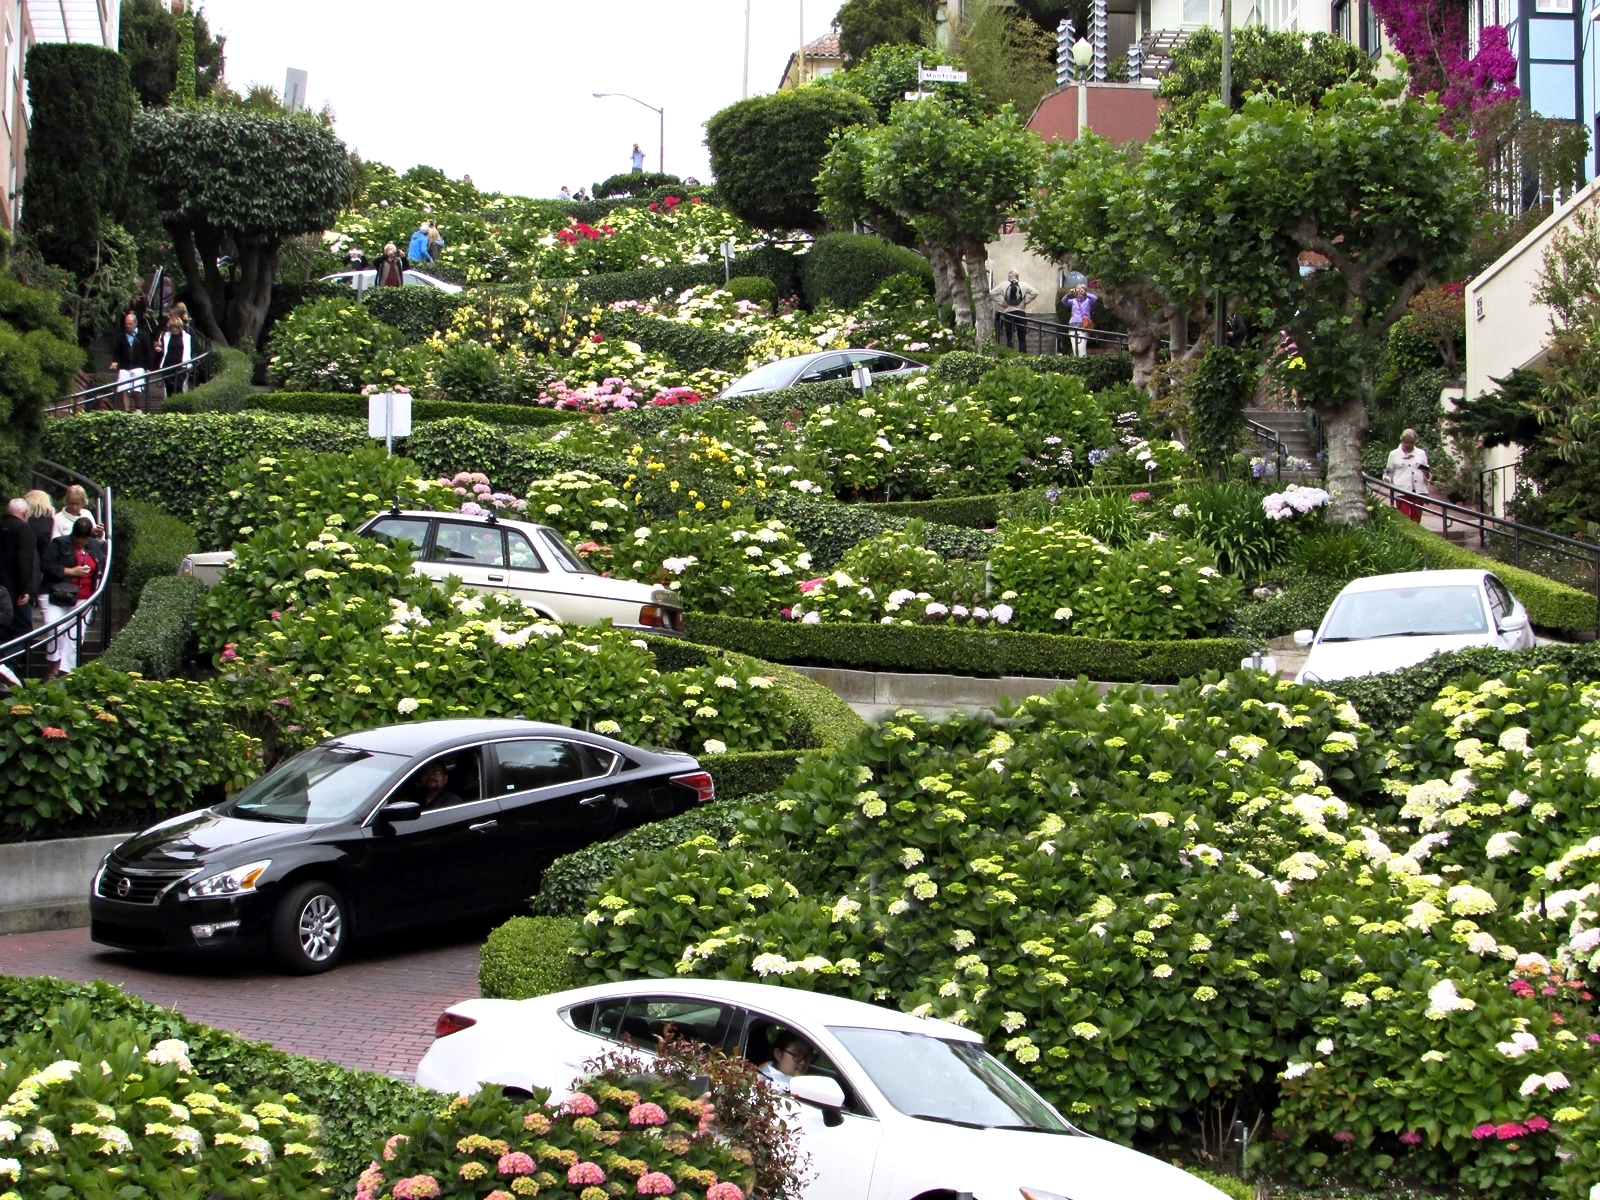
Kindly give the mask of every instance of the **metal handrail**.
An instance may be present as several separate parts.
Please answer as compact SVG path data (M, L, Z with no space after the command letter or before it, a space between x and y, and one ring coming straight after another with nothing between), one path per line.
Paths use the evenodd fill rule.
M127 392L144 391L151 382L162 382L203 369L208 370L215 362L215 351L208 349L198 355L175 365L146 372L136 389L130 381L98 384L64 398L44 410L47 415L57 417L72 415L97 408L101 401Z
M1493 511L1495 495L1499 495L1503 502L1512 498L1507 494L1507 473L1516 471L1521 465L1521 458L1515 461L1479 471L1478 486L1478 505L1486 511Z
M1037 336L1041 354L1045 352L1046 338L1054 338L1054 354L1066 353L1064 348L1073 336L1080 336L1091 345L1107 345L1124 351L1128 346L1128 333L1071 326L1054 318L1023 312L1003 312L996 311L996 337L1003 337L1002 321L1008 320L1022 327L1025 336L1030 333Z
M109 485L101 485L62 465L48 460L39 460L32 472L32 484L63 491L72 483L80 484L90 498L96 522L104 528L105 562L99 581L90 597L74 606L67 615L34 630L28 634L0 643L0 666L10 667L20 659L22 668L14 672L20 676L26 674L27 658L32 650L63 636L79 643L80 653L89 627L99 615L100 648L103 652L110 639L110 611L108 590L113 571L113 532L112 492Z
M1273 451L1275 459L1275 478L1281 480L1289 457L1286 444L1277 430L1270 426L1246 418L1245 424L1250 433L1254 435L1263 447L1270 447Z
M1478 531L1479 546L1483 545L1489 532L1509 538L1512 545L1512 565L1521 568L1524 551L1539 551L1586 564L1594 571L1597 612L1596 634L1600 637L1600 545L1553 533L1428 495L1405 491L1376 476L1364 474L1367 488L1394 505L1401 499L1420 510L1437 514L1441 518L1442 531L1447 534L1453 524Z

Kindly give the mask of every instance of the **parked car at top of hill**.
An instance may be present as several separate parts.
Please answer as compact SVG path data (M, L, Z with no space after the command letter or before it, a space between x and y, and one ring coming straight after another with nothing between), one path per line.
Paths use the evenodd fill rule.
M879 350L850 349L839 351L824 351L786 359L764 365L732 382L722 391L721 396L749 395L805 383L833 381L850 381L856 368L866 367L874 379L885 376L902 377L926 371L928 366L901 355Z
M981 1035L969 1029L823 993L747 982L679 978L615 982L518 1001L475 998L453 1005L437 1020L436 1037L417 1069L417 1084L448 1094L470 1093L488 1084L518 1095L550 1087L553 1101L569 1099L586 1063L614 1049L650 1054L665 1042L689 1039L779 1070L775 1084L793 1099L801 1149L809 1158L808 1200L939 1200L961 1196L1000 1200L1220 1200L1220 1191L1161 1160L1080 1132L984 1046Z
M1536 644L1526 609L1492 572L1476 569L1451 569L1380 575L1354 580L1343 589L1328 610L1319 630L1297 630L1293 640L1311 650L1297 682L1324 682L1397 670L1420 662L1439 652L1479 645L1507 650L1526 649Z
M571 550L559 531L539 524L457 513L421 510L393 510L370 518L356 532L386 543L409 542L415 561L413 571L439 581L453 575L473 590L509 594L544 616L561 623L594 624L609 618L615 627L674 634L682 630L682 601L676 592L653 585L599 575ZM200 579L208 588L215 585L234 558L233 550L191 554L181 561L178 574Z
M523 720L455 719L388 726L328 740L284 762L222 804L161 822L121 843L105 857L90 884L91 939L128 950L225 956L271 951L281 965L297 974L324 971L337 964L352 937L514 910L536 891L542 872L554 859L638 825L682 812L714 798L713 780L690 754L644 749L590 732Z
M351 287L359 296L376 286L376 269L365 269L339 272L322 277L320 282L341 284ZM414 269L406 269L403 274L404 286L427 286L452 294L459 294L465 289L461 286Z

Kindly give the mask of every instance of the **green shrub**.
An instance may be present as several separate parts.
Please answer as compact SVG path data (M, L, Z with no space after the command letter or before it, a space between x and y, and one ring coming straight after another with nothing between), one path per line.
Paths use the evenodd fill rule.
M685 729L693 729L693 735L679 739L679 748L715 759L731 747L748 752L771 752L786 749L795 716L784 690L758 669L744 668L726 655L703 664L664 675L661 681Z
M146 502L118 497L115 504L115 534L120 544L131 534L131 549L122 553L122 565L125 569L123 584L130 605L137 609L144 586L156 578L175 575L183 558L199 549L195 529L187 523Z
M679 176L669 173L642 171L629 171L616 174L592 186L591 195L598 200L626 196L640 197L657 188L669 185L679 185L683 182Z
M736 299L758 303L768 312L775 310L779 297L778 287L774 281L762 276L742 275L729 279L724 288Z
M645 352L663 354L680 370L693 371L708 368L729 371L742 371L750 351L751 340L748 336L726 332L716 327L663 319L626 311L606 310L600 319L600 328L607 333L636 342Z
M147 681L93 661L52 682L26 681L8 697L9 720L0 730L0 824L10 834L58 833L101 820L145 820L152 812L183 812L222 799L223 790L251 778L260 767L253 741L224 723L222 706L207 686L181 680Z
M1143 642L963 628L836 624L808 625L782 620L759 620L691 613L686 616L686 633L700 642L736 650L770 661L874 670L897 670L1067 678L1086 676L1096 680L1169 682L1214 670L1234 669L1248 650L1244 642L1231 638L1197 638L1168 642Z
M1264 599L1246 598L1236 607L1227 624L1227 634L1243 640L1253 648L1264 649L1272 639L1289 635L1300 629L1317 629L1331 604L1345 585L1347 580L1322 576L1294 578L1284 590Z
M448 329L455 312L469 301L464 294L447 292L430 286L382 287L369 289L365 296L367 307L376 319L399 329L407 343L419 342ZM427 274L436 274L431 263L420 267Z
M192 391L171 396L163 404L164 411L179 412L215 411L222 412L238 412L253 395L252 382L254 362L249 354L223 346L214 345L211 352L221 359L220 369L211 379L195 387Z
M1187 1170L1197 1178L1222 1192L1232 1200L1257 1200L1258 1193L1255 1185L1237 1176L1220 1174L1212 1171L1191 1168Z
M988 371L972 389L971 396L1018 433L1027 456L1018 481L1028 485L1075 485L1087 480L1090 470L1089 453L1112 443L1114 435L1112 419L1079 376L1041 373L1008 363Z
M1091 392L1097 392L1129 383L1132 378L1132 359L1126 352L1081 356L1063 355L1020 355L1005 359L1008 366L1019 366L1035 372L1073 374L1081 376ZM931 374L941 382L974 384L997 365L996 358L970 352L958 351L945 354L934 364Z
M687 608L749 617L764 616L791 604L800 595L795 584L809 564L803 548L778 520L761 521L747 510L710 522L695 513L653 522L633 545L615 548L621 571L637 580L658 579L678 594Z
M257 414L146 414L99 412L54 422L45 431L43 455L111 487L119 494L140 497L186 520L202 514L223 490L222 483L228 469L238 461L297 449L347 452L369 444L364 423L338 419Z
M1394 520L1389 524L1417 546L1427 567L1437 569L1482 569L1494 572L1523 604L1534 625L1562 632L1579 633L1595 630L1597 621L1596 596L1525 570L1473 553L1410 521Z
M503 367L500 354L492 347L467 338L450 341L439 354L433 365L430 381L448 400L460 403L478 404L499 402L505 395Z
M1424 567L1424 558L1420 548L1382 523L1370 522L1357 526L1330 526L1309 530L1294 544L1288 555L1288 565L1295 574L1309 574L1347 581L1363 576L1414 571Z
M4 363L5 381L0 390L0 481L13 496L21 495L47 434L44 407L69 393L84 356L75 339L72 322L61 314L62 299L55 292L24 287L6 271L7 250L0 244L0 362ZM49 427L72 423L52 420Z
M535 941L535 934L561 926L566 930L560 941L561 966L576 974L579 981L565 986L582 986L582 969L566 952L576 931L576 922L554 919L581 917L589 899L621 864L682 844L698 836L709 836L724 844L736 831L739 808L731 798L719 796L717 800L663 820L646 823L608 841L597 843L556 859L544 872L538 893L532 898L532 908L541 924L537 931L525 926L517 942L524 946ZM513 995L509 992L492 991L486 974L490 948L486 945L480 969L480 983L485 995ZM740 803L758 803L761 798L746 795Z
M882 502L872 502L865 506L886 516L921 519L929 526L940 524L974 530L991 530L998 524L1001 517L1001 506L1013 493L996 493L929 500ZM982 557L971 555L961 555L958 557Z
M885 281L896 274L909 273L924 281L926 291L932 292L932 270L926 259L912 251L876 236L841 232L827 234L817 239L800 261L801 284L806 305L813 308L826 304L849 309L861 304Z
M581 420L581 414L535 405L489 403L480 404L449 400L412 399L412 413L414 425L454 418L469 418L489 425L513 428L538 428ZM257 412L332 416L365 421L368 411L368 397L346 393L291 392L257 392L250 397L245 407L247 411Z
M703 284L721 286L724 282L724 266L719 261L589 275L575 280L579 297L586 303L606 306L618 300L647 300ZM763 276L772 279L781 297L798 293L798 271L793 254L779 247L760 246L735 257L731 265L733 274Z
M479 987L483 997L520 1000L579 987L583 982L581 965L567 952L577 929L577 922L564 915L542 915L530 917L515 917L491 931L480 952Z
M1176 530L1186 537L1209 547L1224 570L1245 580L1256 581L1266 577L1272 568L1283 560L1309 523L1321 523L1318 516L1281 519L1268 518L1263 506L1264 490L1244 481L1205 481L1182 485L1169 496Z
M131 620L113 639L107 650L98 660L101 666L118 671L137 672L149 678L164 679L179 674L195 642L196 616L206 588L199 580L162 575L152 579L144 586L141 601Z
M108 1194L108 1181L135 1177L139 1195L170 1197L193 1195L198 1176L214 1194L265 1195L292 1200L317 1200L324 1196L318 1115L304 1110L301 1098L256 1090L240 1094L195 1074L183 1041L153 1043L148 1031L126 1021L101 1022L89 1003L75 999L47 1012L43 1031L20 1034L7 1045L5 1062L0 1065L0 1089L10 1098L6 1115L26 1117L23 1133L14 1121L6 1123L8 1150L26 1149L26 1178L16 1158L0 1160L0 1171L31 1197ZM22 1200L15 1189L4 1194Z
M246 1096L257 1089L296 1094L307 1109L330 1117L323 1123L321 1151L330 1166L325 1182L349 1188L371 1159L374 1146L414 1116L436 1110L441 1098L408 1082L296 1055L188 1020L175 1010L159 1007L103 982L78 983L47 977L20 978L0 975L0 1044L13 1043L19 1036L49 1031L53 1009L74 1000L87 1004L96 1021L129 1021L153 1043L169 1039L185 1041L196 1074Z
M352 293L346 297L311 299L275 325L269 349L268 377L275 387L304 391L359 392L365 383L377 381L377 368L386 363L405 344L400 330L377 319Z
M1252 357L1226 346L1210 346L1179 388L1179 396L1188 409L1193 452L1203 465L1215 471L1220 469L1232 453L1244 422L1244 412L1254 390L1258 370Z

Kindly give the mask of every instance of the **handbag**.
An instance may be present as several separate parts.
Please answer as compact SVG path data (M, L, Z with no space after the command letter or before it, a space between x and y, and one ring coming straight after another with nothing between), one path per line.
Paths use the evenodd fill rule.
M75 607L78 602L78 586L76 582L64 582L51 585L48 594L51 604L57 607L66 608Z
M1087 330L1092 330L1096 327L1092 319L1086 316L1080 323L1080 328Z

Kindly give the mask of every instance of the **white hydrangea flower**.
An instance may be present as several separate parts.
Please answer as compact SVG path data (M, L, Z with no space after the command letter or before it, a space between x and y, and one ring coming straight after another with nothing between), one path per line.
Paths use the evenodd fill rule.
M1460 1011L1470 1011L1476 1008L1475 1001L1459 995L1453 980L1445 979L1434 985L1428 992L1429 1006L1424 1015L1431 1020L1442 1020L1450 1013Z

